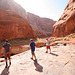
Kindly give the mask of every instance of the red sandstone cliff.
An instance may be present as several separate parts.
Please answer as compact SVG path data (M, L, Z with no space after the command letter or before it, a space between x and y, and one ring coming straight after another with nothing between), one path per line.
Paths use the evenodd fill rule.
M53 26L55 22L55 21L52 20L47 18L40 18L40 17L30 13L28 13L27 17L28 21L32 27L38 37L42 37L51 36L52 32L51 34Z
M15 13L16 12L2 10L0 8L0 41L6 39L10 39L21 38L34 37L35 37L35 34L32 28L28 22L24 19Z
M59 22L55 22L57 23L53 26L53 30L52 35L57 37L64 36L65 36L71 33L75 33L75 0L69 0L69 1L62 15L58 21Z
M30 24L37 35L39 37L50 36L52 33L52 29L55 22L56 21L54 21L50 19L45 18L41 18L37 16L30 13L29 12L27 16L26 12L25 9L24 9L18 4L13 0L0 0L0 9L6 10L10 10L15 12L25 19L27 19Z

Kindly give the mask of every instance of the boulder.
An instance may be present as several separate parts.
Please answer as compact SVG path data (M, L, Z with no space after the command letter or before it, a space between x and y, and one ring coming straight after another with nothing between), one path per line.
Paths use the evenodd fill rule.
M35 44L37 48L43 47L47 45L46 44L45 42L36 42Z

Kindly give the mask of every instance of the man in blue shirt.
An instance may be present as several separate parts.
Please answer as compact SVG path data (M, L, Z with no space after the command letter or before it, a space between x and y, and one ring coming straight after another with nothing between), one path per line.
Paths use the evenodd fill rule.
M31 58L32 60L34 56L35 60L37 60L34 52L35 50L35 42L34 44L33 39L30 39L31 43L30 44L31 48L32 58Z
M3 44L4 51L5 57L6 67L5 68L9 67L8 66L7 61L7 57L9 60L9 65L11 65L11 60L10 56L11 50L10 52L11 44L7 42L9 41L7 40L5 40L5 44Z

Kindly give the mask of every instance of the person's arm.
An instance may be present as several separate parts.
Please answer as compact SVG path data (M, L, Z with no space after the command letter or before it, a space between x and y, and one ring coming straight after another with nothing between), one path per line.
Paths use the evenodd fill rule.
M10 49L9 53L11 54L11 44L9 42L9 51Z
M0 56L1 54L1 49L0 51Z
M10 55L11 53L11 45L10 47Z
M2 50L5 48L2 47L0 51L0 55L3 55Z
M49 43L51 46L50 40Z

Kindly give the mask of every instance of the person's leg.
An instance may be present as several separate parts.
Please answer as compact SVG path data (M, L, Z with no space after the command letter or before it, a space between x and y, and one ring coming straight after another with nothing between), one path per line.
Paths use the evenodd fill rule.
M10 66L11 64L11 62L10 53L8 53L9 63Z
M9 59L9 65L11 65L11 59Z
M5 60L6 64L5 68L9 67L8 66L7 61L7 57Z
M50 48L50 52L51 54L51 50Z
M36 57L34 51L32 51L32 60L34 56L35 60L36 60Z
M36 60L36 56L34 55L35 60Z
M49 45L50 54L51 53L51 49Z
M5 68L9 67L8 66L7 61L7 54L5 54L5 61L6 65Z
M33 50L33 55L35 59L35 61L36 59L37 61L36 56L34 52Z
M32 54L32 60L34 56Z
M47 51L45 52L48 53L48 46L46 46Z
M31 59L33 59L33 51L31 51L32 56Z

